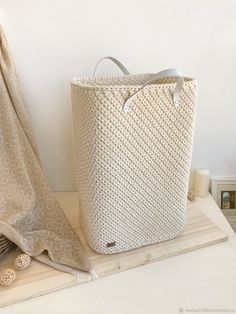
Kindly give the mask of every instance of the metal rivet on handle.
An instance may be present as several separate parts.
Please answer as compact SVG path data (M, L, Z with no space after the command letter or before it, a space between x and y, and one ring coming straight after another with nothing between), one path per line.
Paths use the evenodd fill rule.
M174 98L174 104L176 108L180 105L180 104L179 100Z
M130 109L131 104L132 100L133 97L131 96L128 98L127 98L124 104L123 109L124 112L128 112Z

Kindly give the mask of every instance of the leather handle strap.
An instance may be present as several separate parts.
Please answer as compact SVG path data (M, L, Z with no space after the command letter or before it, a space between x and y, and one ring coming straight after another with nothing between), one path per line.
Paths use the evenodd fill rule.
M139 89L126 99L124 104L123 109L124 112L128 112L131 106L133 100L138 93L146 86L156 81L161 78L168 77L177 77L177 80L175 88L173 95L173 101L176 108L180 105L180 94L183 87L184 81L182 74L177 70L175 69L167 69L152 75L151 76Z
M111 56L107 56L102 58L96 63L93 75L94 78L96 75L97 69L100 63L104 60L109 60L116 64L120 69L124 75L128 75L130 74L128 70L126 68L120 61L115 58Z
M173 95L173 102L175 107L177 108L180 104L180 94L184 84L184 79L181 73L181 72L176 69L167 69L162 71L161 71L152 75L151 76L140 88L126 99L123 106L123 110L124 112L128 112L136 95L144 88L148 85L153 83L159 79L161 78L170 77L177 77L177 79L175 89ZM106 56L106 57L101 58L97 63L94 70L93 77L95 77L99 64L104 60L109 60L116 64L120 69L124 75L128 75L130 74L128 70L126 68L120 61L115 58L110 56Z

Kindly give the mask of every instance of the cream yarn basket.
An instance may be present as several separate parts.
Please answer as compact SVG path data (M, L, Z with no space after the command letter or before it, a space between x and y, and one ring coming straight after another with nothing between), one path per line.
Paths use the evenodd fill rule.
M81 223L89 246L98 253L109 254L125 251L171 239L179 235L183 230L185 221L187 196L196 106L196 80L184 77L175 69L165 70L156 74L145 74L131 75L123 65L116 59L112 57L105 57L97 63L93 78L74 78L71 83L72 93L72 106L74 130L74 153L76 168L76 175L81 215ZM120 76L106 77L95 77L97 66L104 59L109 59L117 64L125 75Z

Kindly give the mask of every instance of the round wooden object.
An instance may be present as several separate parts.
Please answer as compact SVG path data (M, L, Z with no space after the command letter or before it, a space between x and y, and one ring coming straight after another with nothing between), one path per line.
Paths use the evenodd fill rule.
M189 191L187 196L188 200L192 202L193 200L194 202L195 196L195 195L194 191L190 190L192 191Z
M29 255L25 254L20 254L15 260L14 265L15 263L15 268L18 270L22 270L28 268L31 263L31 257Z
M16 272L12 269L5 269L0 272L0 284L4 286L9 286L15 281L16 277Z

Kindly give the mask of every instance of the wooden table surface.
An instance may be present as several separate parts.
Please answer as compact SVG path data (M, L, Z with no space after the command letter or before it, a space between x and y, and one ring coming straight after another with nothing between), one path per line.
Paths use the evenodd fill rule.
M41 313L46 314L62 313L91 314L95 313L104 314L138 314L161 313L165 314L184 313L236 313L236 236L210 195L205 198L198 198L191 206L200 206L207 216L217 223L228 236L230 240L205 248L180 255L138 268L123 272L88 283L84 285L73 287L3 308L0 310L1 314ZM63 207L68 209L67 214L77 206L76 192L55 193Z

